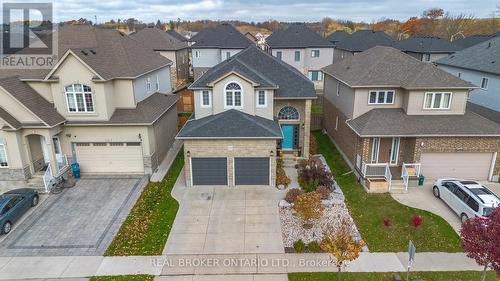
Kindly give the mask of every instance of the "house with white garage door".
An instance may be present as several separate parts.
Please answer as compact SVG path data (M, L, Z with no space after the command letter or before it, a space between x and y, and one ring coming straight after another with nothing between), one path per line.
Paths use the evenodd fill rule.
M478 180L497 180L500 173L500 125L473 112L466 107L469 93L476 86L444 71L431 64L420 61L394 48L377 46L324 68L325 78L324 124L329 136L334 140L347 159L364 180L373 177L384 178L389 184L402 181L407 189L409 177L423 175L429 179L445 177L454 177Z
M14 186L14 182L23 182L38 178L51 179L74 162L80 163L81 173L119 174L151 174L163 159L174 140L177 129L176 95L165 94L170 91L170 60L145 47L139 42L117 31L100 29L89 26L70 26L60 28L57 32L59 44L59 61L52 69L30 70L10 70L4 69L0 71L0 182L7 186Z
M251 46L210 69L189 87L194 90L195 114L178 133L177 138L184 140L185 170L186 182L188 186L241 186L252 185L275 186L276 160L277 155L297 157L309 157L310 117L311 101L316 98L313 82L293 67L254 46Z

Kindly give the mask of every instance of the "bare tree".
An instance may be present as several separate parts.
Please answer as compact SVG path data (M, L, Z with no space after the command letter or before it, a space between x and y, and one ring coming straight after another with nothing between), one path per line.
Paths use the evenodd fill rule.
M474 21L474 15L459 14L455 16L450 14L451 13L446 13L440 22L437 34L441 37L450 41L454 39L459 38L469 29Z

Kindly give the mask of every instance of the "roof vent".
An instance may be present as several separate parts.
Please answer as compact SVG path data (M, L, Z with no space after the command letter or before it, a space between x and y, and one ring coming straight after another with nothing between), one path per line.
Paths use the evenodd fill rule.
M81 49L81 53L86 56L89 54L85 51L83 50L82 50Z

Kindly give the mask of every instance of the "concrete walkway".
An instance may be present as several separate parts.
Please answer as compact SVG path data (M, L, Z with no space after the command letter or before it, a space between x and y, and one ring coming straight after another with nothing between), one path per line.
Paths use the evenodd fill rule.
M176 255L145 257L106 257L88 256L44 257L22 257L0 258L0 280L68 278L82 278L92 276L127 275L147 274L158 276L175 276L186 275L192 277L185 279L162 278L158 280L226 280L224 279L211 279L205 276L224 275L241 275L258 276L258 279L241 279L245 280L287 280L278 278L289 272L325 272L337 270L332 265L329 256L325 254L246 254L242 255ZM412 271L482 271L481 267L477 266L474 261L468 258L462 253L417 253ZM400 272L405 271L407 262L407 253L362 253L360 257L349 265L346 270L350 272ZM270 279L260 279L260 277L267 278L267 274Z
M157 169L151 176L150 181L153 182L161 182L167 173L171 165L175 159L183 144L183 140L175 140L161 164L159 165Z

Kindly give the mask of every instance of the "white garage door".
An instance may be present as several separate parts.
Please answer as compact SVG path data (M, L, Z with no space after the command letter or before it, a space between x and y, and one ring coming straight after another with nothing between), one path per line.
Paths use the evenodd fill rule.
M144 173L144 169L142 153L142 147L140 143L124 143L114 142L110 143L100 142L94 143L75 143L75 149L77 161L80 166L81 173Z
M433 179L447 177L453 177L477 180L488 180L490 169L492 162L493 153L423 153L421 156L421 173L427 178Z

